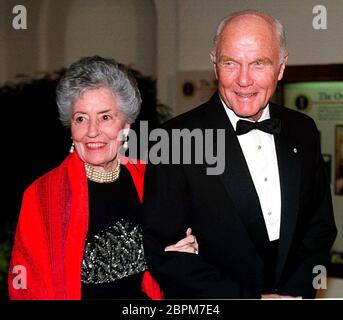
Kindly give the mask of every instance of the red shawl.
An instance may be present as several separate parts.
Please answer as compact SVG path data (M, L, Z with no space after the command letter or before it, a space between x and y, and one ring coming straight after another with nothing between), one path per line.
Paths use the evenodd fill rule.
M8 283L10 299L81 299L81 266L88 227L88 186L84 166L75 151L65 159L60 166L52 170L38 179L25 191L15 237L10 266ZM131 175L141 201L143 196L144 171L145 167L144 163L132 164L127 158L123 158L123 162ZM151 299L162 299L160 288L147 271L143 275L142 289ZM27 284L26 289L16 289L14 284L18 278L17 270L12 268L19 265L26 268Z

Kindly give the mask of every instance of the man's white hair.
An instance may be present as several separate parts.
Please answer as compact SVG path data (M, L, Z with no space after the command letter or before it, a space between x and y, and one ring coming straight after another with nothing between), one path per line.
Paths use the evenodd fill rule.
M238 11L231 14L222 19L219 24L217 28L215 36L213 41L213 45L211 53L212 61L214 63L216 63L216 56L218 43L222 32L225 26L230 22L237 17L247 15L253 15L258 16L270 23L274 26L275 33L278 39L279 45L279 57L280 63L282 63L285 55L287 53L286 46L286 38L284 28L280 21L265 13L256 10L248 9L246 10Z

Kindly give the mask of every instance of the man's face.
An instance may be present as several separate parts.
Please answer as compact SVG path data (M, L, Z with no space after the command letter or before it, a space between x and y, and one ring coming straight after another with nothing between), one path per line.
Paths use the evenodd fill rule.
M274 93L277 85L277 81L282 78L287 57L286 53L281 64L279 54L279 44L272 25L260 17L252 15L245 15L234 19L225 26L218 40L216 58L215 71L218 82L218 87L222 98L228 106L239 116L259 120L263 110Z

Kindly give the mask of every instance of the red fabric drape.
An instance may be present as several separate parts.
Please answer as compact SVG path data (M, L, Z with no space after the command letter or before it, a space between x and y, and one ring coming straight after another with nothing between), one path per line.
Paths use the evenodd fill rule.
M47 173L37 180L25 191L15 237L9 271L8 285L10 299L73 299L77 300L81 298L81 265L88 226L88 193L87 180L83 163L75 152L65 159L60 166ZM144 174L145 164L140 162L134 164L126 158L120 158L131 174L141 202L143 195ZM151 299L162 299L162 294L159 287L147 270L143 276L142 289ZM26 270L26 289L22 288L25 284L24 275L13 271L15 266Z

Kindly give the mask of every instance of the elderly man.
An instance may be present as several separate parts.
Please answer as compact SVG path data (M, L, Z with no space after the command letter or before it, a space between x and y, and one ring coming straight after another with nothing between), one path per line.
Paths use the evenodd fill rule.
M225 156L225 171L219 175L206 175L206 164L191 164L149 165L146 173L144 203L145 209L144 242L149 268L169 298L270 298L293 297L314 298L316 288L314 278L328 261L329 252L336 235L330 191L321 154L319 136L315 123L307 116L270 102L278 81L282 78L288 56L285 46L285 38L282 25L271 16L252 10L236 12L222 21L218 27L211 56L218 83L218 90L209 101L195 109L172 120L163 127L169 131L176 128L199 129L213 128L225 130ZM175 243L190 224L200 246L198 254L163 251L167 243Z

